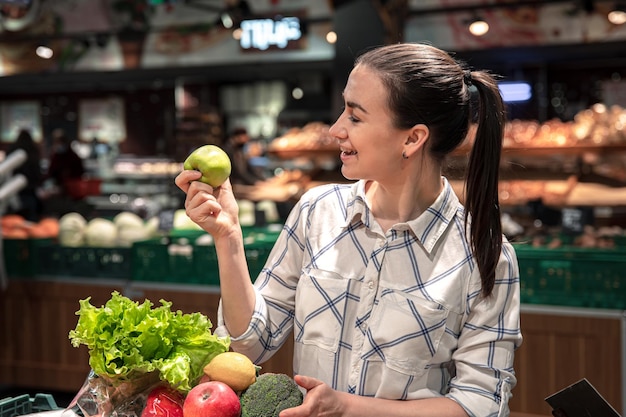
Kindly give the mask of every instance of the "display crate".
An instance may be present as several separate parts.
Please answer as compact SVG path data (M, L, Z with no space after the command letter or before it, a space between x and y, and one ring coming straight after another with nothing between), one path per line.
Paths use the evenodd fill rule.
M194 233L186 234L178 232L171 236L139 242L133 244L133 262L132 279L138 281L184 283L190 284L219 285L219 277L217 257L214 246L210 244L199 244L197 239L201 237L203 233ZM244 247L250 274L253 281L261 271L278 235L276 228L244 228Z
M521 295L521 303L617 309L626 309L626 250L571 247L548 248L542 247L537 248L527 245L515 245L520 271Z
M15 278L33 277L36 273L37 261L37 250L38 246L52 244L52 239L34 239L3 239L3 254L6 271L8 276Z
M11 397L0 400L0 417L14 417L34 413L61 409L57 405L52 395L48 394L37 394L32 398L27 394Z
M132 269L132 252L131 247L90 247L86 246L74 247L63 246L58 244L51 243L47 245L38 245L37 250L37 275L67 277L128 279L131 275Z
M135 243L132 248L134 261L131 276L131 280L153 282L194 283L212 285L218 285L217 262L213 246L200 246L204 249L200 252L191 239L165 237ZM198 272L197 265L197 255L202 252L207 259L205 269Z

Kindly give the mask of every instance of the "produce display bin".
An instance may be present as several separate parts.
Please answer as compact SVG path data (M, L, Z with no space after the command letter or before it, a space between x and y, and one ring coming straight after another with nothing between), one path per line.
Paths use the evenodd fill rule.
M4 239L4 251L5 263L8 275L15 278L41 276L72 278L132 279L137 281L182 283L212 285L219 285L217 257L211 242L201 243L199 239L209 237L206 232L195 230L176 230L163 237L136 242L130 247L92 247L86 246L70 247L60 245L55 239ZM245 249L252 280L259 274L277 238L282 226L277 225L259 228L251 227L243 228Z
M135 243L132 249L133 262L131 279L136 281L182 283L190 284L219 285L219 278L217 256L213 245L199 243L205 233L195 231L187 233L178 231L169 236ZM253 281L261 271L278 235L279 230L275 228L244 228L244 247L251 277Z
M52 244L52 239L31 239L3 239L3 251L5 266L8 276L16 278L25 278L32 277L37 273L38 253L37 251L39 246Z
M88 247L84 246L76 247L68 247L57 244L39 245L37 249L37 274L47 276L74 277L128 279L132 271L132 251L130 247Z
M36 394L33 398L26 394L14 397L10 397L0 400L0 417L15 417L33 413L56 410L61 409L57 405L52 395L48 394Z
M543 247L537 248L527 245L515 245L520 268L521 296L521 303L617 309L626 309L626 249L608 249L569 247L565 246L551 249Z
M198 272L197 265L198 247L190 240L183 238L174 239L165 237L135 243L132 248L134 260L132 270L131 279L136 281L157 282L188 283L203 283L209 285L218 285L217 261L214 248L210 246L202 246L202 252L208 260L204 269Z

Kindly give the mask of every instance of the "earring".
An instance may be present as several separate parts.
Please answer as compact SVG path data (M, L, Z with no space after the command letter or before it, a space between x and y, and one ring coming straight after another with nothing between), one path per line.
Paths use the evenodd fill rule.
M407 156L405 151L403 151L402 154L402 158L406 160L410 158Z

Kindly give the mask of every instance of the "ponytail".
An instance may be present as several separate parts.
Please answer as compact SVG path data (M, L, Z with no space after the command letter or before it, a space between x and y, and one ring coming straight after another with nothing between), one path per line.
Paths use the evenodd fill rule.
M465 222L471 216L470 229L470 236L471 248L481 273L482 291L483 296L490 296L495 283L495 274L502 247L502 232L498 191L499 170L504 128L506 117L504 104L494 77L485 72L480 71L466 72L465 76L465 84L474 86L478 93L477 129L474 143L470 156L465 186Z

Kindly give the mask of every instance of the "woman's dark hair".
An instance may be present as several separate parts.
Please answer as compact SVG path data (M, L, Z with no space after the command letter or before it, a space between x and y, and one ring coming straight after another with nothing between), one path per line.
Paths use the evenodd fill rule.
M401 129L407 129L417 124L425 124L431 133L426 148L434 158L441 162L466 139L472 117L472 88L476 90L478 95L476 117L477 128L473 147L470 155L465 184L465 222L470 224L470 241L472 250L481 274L483 296L490 295L494 287L495 271L502 249L502 233L498 195L499 166L506 115L504 105L495 78L485 71L471 71L444 51L429 45L414 43L402 43L380 47L367 51L356 59L355 65L362 65L377 72L388 91L389 106L394 117L394 125Z

